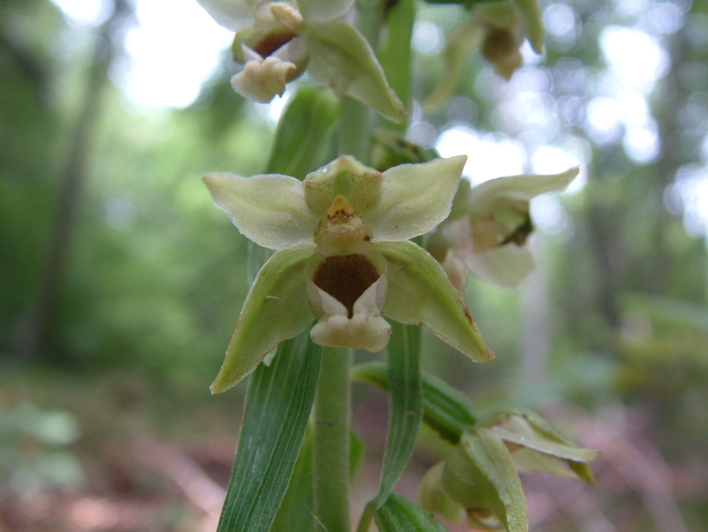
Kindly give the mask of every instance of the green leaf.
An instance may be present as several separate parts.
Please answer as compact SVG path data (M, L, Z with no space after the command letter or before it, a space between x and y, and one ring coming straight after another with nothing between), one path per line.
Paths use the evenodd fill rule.
M508 450L502 441L489 430L480 429L464 435L459 446L446 458L442 481L445 492L454 500L469 510L486 517L486 511L491 510L508 532L528 532L525 499L520 481Z
M292 475L287 491L278 510L270 532L290 532L295 531L312 532L315 526L312 467L312 434L308 426Z
M382 507L411 458L422 422L423 410L423 393L420 369L420 341L421 331L419 327L403 325L395 322L391 324L392 334L387 350L388 354L388 375L390 395L390 414L383 468L379 494L377 498L377 510Z
M481 363L494 359L494 354L485 343L470 314L460 294L452 285L439 263L422 248L408 241L400 242L376 242L374 248L385 256L388 264L387 272L389 288L385 315L402 323L425 326L442 339L468 356L471 360Z
M423 389L424 421L441 435L440 436L454 444L458 443L463 433L472 429L478 421L472 404L466 396L437 377L423 373ZM389 384L386 364L374 362L355 366L352 373L352 380L369 383L387 392L389 391Z
M276 348L281 341L295 336L308 326L313 318L307 298L304 265L314 252L312 247L302 246L276 252L261 269L247 296L244 306L228 346L224 362L218 375L211 387L212 393L221 393L237 383L257 366L269 352Z
M328 20L308 23L309 33L310 56L307 71L315 82L332 87L339 96L347 95L372 108L390 120L399 123L406 119L407 114L404 106L389 86L382 68L366 39L354 28L343 20Z
M308 174L328 162L330 142L333 137L332 131L338 115L339 101L329 89L318 87L301 87L290 100L279 122L276 130L274 143L266 169L266 173L274 173L292 176L302 180Z
M375 511L374 516L375 522L380 532L444 532L446 529L434 516L405 497L396 493L392 493L388 498L385 504L379 509Z
M321 348L312 343L307 332L303 332L297 338L283 342L271 367L261 365L253 376L247 392L245 415L230 481L217 532L244 532L269 531L289 482L303 441L314 399L321 362Z

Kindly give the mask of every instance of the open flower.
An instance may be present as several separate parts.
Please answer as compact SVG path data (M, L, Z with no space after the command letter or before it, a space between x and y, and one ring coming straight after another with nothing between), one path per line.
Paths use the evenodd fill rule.
M254 0L197 0L220 25L237 32L231 49L235 59L244 65L244 69L232 78L231 83L236 92L253 101L265 103L284 92L287 83L297 78L306 70L315 82L329 86L340 96L347 95L360 101L395 122L402 122L406 116L405 107L388 85L383 71L366 39L353 27L344 21L335 19L350 8L353 0L308 0L272 2L261 2Z
M477 362L486 362L494 356L484 342L457 290L451 285L439 264L423 249L407 240L429 231L448 216L466 158L462 156L413 165L401 165L382 173L364 166L349 156L343 156L309 175L304 182L288 176L270 174L245 178L227 174L207 174L204 179L217 205L227 212L238 229L247 237L261 246L278 250L261 269L249 293L227 350L225 361L211 389L217 394L235 384L254 369L279 342L297 335L310 324L314 316L318 321L311 331L312 340L323 346L348 347L378 351L387 345L391 329L383 314L402 323L426 326L441 338Z
M579 168L575 167L561 174L543 175L522 175L492 179L472 188L467 180L462 181L456 195L450 217L438 227L429 240L427 246L432 255L439 260L453 283L459 290L463 290L467 277L467 270L484 279L509 288L516 287L536 265L526 242L534 227L529 212L531 198L547 192L564 190L578 174Z

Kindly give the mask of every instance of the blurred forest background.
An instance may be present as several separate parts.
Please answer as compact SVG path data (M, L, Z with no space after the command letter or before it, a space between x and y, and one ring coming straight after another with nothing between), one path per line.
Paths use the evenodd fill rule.
M214 531L233 456L245 385L215 398L208 393L246 293L246 241L212 202L199 177L211 170L251 175L264 170L278 109L244 102L227 84L235 68L227 55L193 102L183 107L151 107L134 103L125 93L123 79L129 60L125 41L140 21L130 0L104 1L104 15L91 23L74 20L49 0L0 0L0 531ZM468 394L480 410L506 404L536 408L582 444L604 452L594 464L597 487L541 474L523 477L534 531L620 532L708 530L708 2L704 0L570 0L566 3L543 3L548 34L545 58L525 52L527 63L507 84L476 53L469 59L458 94L439 113L423 112L416 102L408 138L447 155L468 152L472 181L523 172L550 172L581 164L582 175L566 194L535 200L537 271L511 292L471 279L465 297L497 360L477 367L434 338L425 336L424 365ZM443 70L439 57L445 37L460 19L460 7L421 6L414 36L415 101L430 96ZM359 508L375 493L386 425L386 396L357 384L354 389L354 426L367 447L367 458L354 483ZM441 442L424 432L418 451L398 489L414 498L420 476L440 457ZM186 26L177 29L187 44L200 38ZM177 70L181 58L164 56ZM149 1L168 11L173 3Z

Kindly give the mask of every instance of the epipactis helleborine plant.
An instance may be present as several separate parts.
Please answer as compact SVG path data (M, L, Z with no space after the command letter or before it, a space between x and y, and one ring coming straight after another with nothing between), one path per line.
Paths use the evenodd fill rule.
M308 0L272 2L253 0L197 0L215 21L236 33L232 48L234 58L244 65L243 70L231 78L231 83L235 91L252 101L266 103L284 92L286 84L300 76L306 70L315 83L331 87L339 96L349 96L360 101L394 122L402 122L407 116L404 106L388 85L384 72L368 42L360 32L344 21L335 19L351 8L353 0Z
M383 315L406 324L423 325L476 362L487 362L493 358L458 291L451 284L439 263L427 251L407 240L428 232L448 216L466 159L463 155L424 163L397 166L381 173L344 155L300 181L287 175L269 174L246 178L224 173L208 174L203 178L217 205L227 212L239 231L258 245L277 250L260 271L250 291L229 344L223 366L211 388L215 394L230 388L255 368L282 341L301 333L315 317L319 320L310 331L313 341L319 345L380 351L387 345L392 330Z
M428 241L427 247L431 254L439 260L454 286L462 290L466 283L468 270L479 277L504 287L514 288L534 269L535 262L527 244L528 237L533 230L533 225L530 215L530 199L544 193L565 190L580 171L577 167L559 174L541 175L521 175L492 179L472 188L467 180L462 180L454 201L450 217L436 229Z

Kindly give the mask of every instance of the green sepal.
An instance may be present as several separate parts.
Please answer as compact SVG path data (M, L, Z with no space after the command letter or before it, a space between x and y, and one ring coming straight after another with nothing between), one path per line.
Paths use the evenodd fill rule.
M402 495L393 492L388 498L383 506L374 512L374 519L379 532L446 532L444 526L431 514Z
M388 369L388 377L390 396L389 420L385 453L379 493L376 500L376 508L379 509L383 506L410 460L421 428L423 416L423 387L420 369L420 354L421 328L393 322L391 326L392 335L387 347Z
M217 532L253 532L270 530L289 483L301 448L313 403L321 364L321 348L311 341L306 331L295 338L282 343L273 364L259 367L250 381L246 399L246 409L235 460Z
M442 477L443 488L448 495L466 509L470 518L476 523L486 523L491 513L508 532L528 532L525 499L520 481L509 452L502 440L490 431L485 429L478 429L464 435L460 443L446 459Z
M329 89L318 87L301 87L289 101L276 129L274 142L265 172L292 176L302 180L311 172L328 162L332 129L337 119L339 107L339 99L335 97Z
M382 68L368 42L355 28L341 20L332 19L323 21L314 21L308 24L309 32L310 60L306 69L315 82L332 87L339 96L349 96L372 108L390 120L397 123L403 122L408 117L404 106L389 86Z
M485 27L475 22L456 27L448 38L443 54L444 70L439 83L433 94L422 103L423 110L435 110L442 107L454 93L459 83L460 78L471 53L481 45L486 34Z
M279 343L300 333L313 319L306 293L306 281L304 271L304 265L314 252L314 248L310 246L298 246L276 252L261 269L249 292L233 334L228 345L224 362L218 375L211 387L212 393L221 393L237 383L256 368L267 354L277 347Z
M466 396L440 379L429 374L422 373L423 390L424 422L439 433L441 437L453 444L457 444L465 431L470 431L477 423L477 417L473 405ZM355 366L352 371L352 380L359 382L365 382L375 386L384 391L389 392L388 370L385 363L372 362Z
M377 242L374 247L385 257L388 263L388 297L385 314L397 321L408 324L425 326L442 339L468 356L471 360L481 363L494 359L494 354L485 343L460 294L452 285L438 262L425 250L409 241L400 242Z

